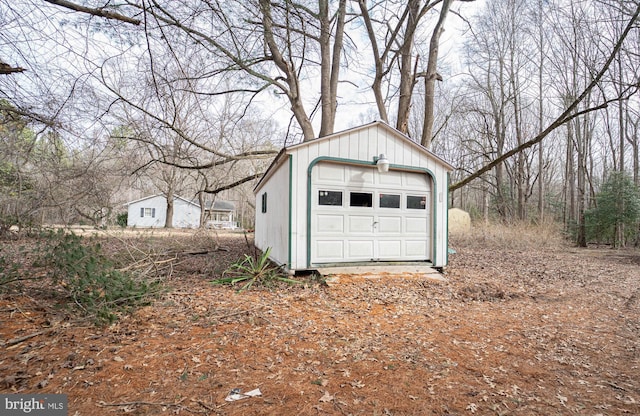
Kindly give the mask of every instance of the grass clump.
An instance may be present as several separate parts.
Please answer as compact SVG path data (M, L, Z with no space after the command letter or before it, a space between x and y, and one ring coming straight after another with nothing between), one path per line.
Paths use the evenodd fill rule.
M242 285L238 291L243 291L249 289L255 284L263 286L269 286L277 282L282 282L292 284L299 284L300 282L286 277L282 273L280 268L272 263L269 259L271 248L269 247L262 253L254 257L245 254L243 259L233 264L223 273L223 277L212 281L213 284L220 284L235 285L242 282Z
M450 233L450 245L456 247L482 248L523 250L544 249L553 249L567 247L567 242L562 231L561 225L554 223L533 224L526 222L520 222L511 224L478 222L473 224L469 231Z

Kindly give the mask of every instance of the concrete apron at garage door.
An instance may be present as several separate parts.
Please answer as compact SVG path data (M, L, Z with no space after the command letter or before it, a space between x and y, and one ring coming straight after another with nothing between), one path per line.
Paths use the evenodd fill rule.
M318 273L324 277L327 284L338 283L341 276L358 277L373 279L388 278L392 278L396 277L401 278L408 275L417 276L435 282L448 282L445 276L427 264L417 264L399 265L363 265L322 267L317 269Z

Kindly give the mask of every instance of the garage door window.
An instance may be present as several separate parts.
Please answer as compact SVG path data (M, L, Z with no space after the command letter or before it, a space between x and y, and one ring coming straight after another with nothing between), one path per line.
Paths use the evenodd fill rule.
M372 203L373 199L372 193L352 192L350 194L350 207L372 207Z
M324 206L342 206L342 191L332 191L320 190L318 193L318 204Z
M379 204L380 208L400 208L400 195L388 194L380 194L379 197Z
M426 209L426 197L424 196L407 196L407 209Z

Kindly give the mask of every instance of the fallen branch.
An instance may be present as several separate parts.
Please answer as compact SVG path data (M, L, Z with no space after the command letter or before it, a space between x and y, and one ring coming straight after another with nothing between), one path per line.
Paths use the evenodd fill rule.
M604 384L609 386L610 387L614 388L614 389L626 392L627 391L626 389L611 382L607 381L603 381Z
M151 406L174 407L194 413L196 412L179 403L181 402L175 403L149 402L145 401L138 401L115 403L107 403L103 401L99 401L96 406L105 407L115 407L138 406L144 405Z
M197 403L206 409L210 411L214 411L229 404L229 402L226 402L219 405L214 405L214 407L212 407L206 404L200 400L196 400L191 400Z
M128 266L118 269L118 270L123 272L138 268L143 268L147 266L151 266L151 269L158 268L155 266L161 266L174 261L177 260L177 257L173 257L168 259L158 260L153 260L151 255L150 255L143 259L130 264ZM152 255L158 258L159 255Z
M3 344L1 345L4 347L10 347L30 339L46 333L52 331L50 330L42 330L20 337L14 338L10 340Z
M211 250L192 251L190 252L185 252L182 254L189 255L202 255L211 253L221 251L227 252L231 250L225 247L219 247Z

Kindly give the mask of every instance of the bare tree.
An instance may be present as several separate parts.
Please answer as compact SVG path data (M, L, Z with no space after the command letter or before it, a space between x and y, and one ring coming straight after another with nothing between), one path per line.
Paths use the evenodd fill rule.
M409 134L409 121L416 82L421 76L425 81L425 91L423 128L417 136L422 137L421 143L429 148L433 132L434 114L434 93L436 80L442 80L441 75L437 72L438 52L440 37L444 29L444 23L454 0L440 0L421 2L417 0L409 0L395 8L386 5L376 4L370 5L364 0L358 0L360 11L368 36L375 70L371 86L380 118L386 122L390 122L388 106L395 96L397 100L396 128L402 132ZM441 6L428 46L425 70L420 70L425 64L420 61L420 52L415 51L415 45L423 43L424 17L438 5ZM396 81L398 84L397 89L393 86Z
M634 10L630 18L627 20L625 28L609 52L607 57L590 81L575 99L571 100L569 105L564 109L562 113L551 122L544 130L540 132L534 137L521 145L514 148L500 156L457 183L451 185L450 189L454 190L459 188L472 181L502 162L521 151L533 146L545 138L553 131L574 118L590 112L600 110L604 108L612 101L616 101L619 99L608 100L577 112L575 110L599 83L608 71L612 62L620 51L630 31L636 26L640 12L640 4L638 4Z
M441 79L437 72L438 53L441 35L444 30L444 24L450 9L453 0L443 0L438 20L434 28L429 44L429 49L426 73L424 78L425 88L425 98L424 123L421 138L421 144L430 149L433 136L434 115L435 107L435 84L437 79Z

